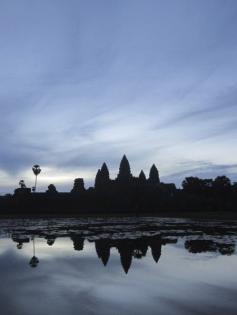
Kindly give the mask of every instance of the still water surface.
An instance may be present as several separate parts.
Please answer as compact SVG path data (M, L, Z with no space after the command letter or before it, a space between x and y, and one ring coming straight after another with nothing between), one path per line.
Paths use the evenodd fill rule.
M30 315L57 314L61 315L88 314L137 314L219 314L226 315L237 314L237 259L235 245L237 237L237 221L201 221L185 219L150 218L128 218L36 219L28 220L18 219L0 220L0 315Z

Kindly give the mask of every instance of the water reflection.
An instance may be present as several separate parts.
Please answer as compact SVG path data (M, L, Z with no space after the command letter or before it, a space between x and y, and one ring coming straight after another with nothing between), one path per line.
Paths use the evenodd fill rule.
M212 252L218 252L223 255L232 255L235 251L235 244L233 243L221 243L215 242L211 240L190 240L185 242L185 248L188 249L189 252L193 253Z
M162 219L150 217L147 218L60 218L23 220L23 219L0 220L0 307L2 315L41 315L45 314L72 315L80 314L91 315L163 314L172 315L206 314L235 315L237 310L237 303L236 299L237 283L235 278L237 259L235 247L237 235L237 223L224 221L200 221L180 219Z
M126 274L131 267L133 259L143 259L149 250L155 263L158 263L162 253L162 247L168 244L176 244L179 240L183 240L183 247L191 253L195 254L199 253L214 252L223 255L231 255L235 253L235 246L237 234L237 223L215 222L215 223L186 220L168 220L151 218L135 219L105 219L91 219L86 221L85 219L74 219L42 220L39 222L32 220L1 221L1 235L8 235L16 245L17 249L21 250L24 244L32 242L32 256L29 263L30 267L37 267L39 263L39 259L36 255L37 246L36 239L41 238L45 239L45 243L52 248L58 238L68 238L72 242L74 251L83 251L85 240L94 244L95 252L99 260L106 266L109 262L111 249L115 249L119 255L122 268Z

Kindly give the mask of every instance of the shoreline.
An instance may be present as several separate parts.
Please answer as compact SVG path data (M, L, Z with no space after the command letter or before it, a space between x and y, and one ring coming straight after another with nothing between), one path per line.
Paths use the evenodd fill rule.
M9 219L30 219L41 218L45 219L50 218L82 218L99 217L103 218L114 217L121 217L125 218L134 217L146 218L144 217L169 218L182 218L193 219L208 220L212 219L217 220L237 220L237 212L230 211L230 212L223 211L211 212L187 212L187 211L176 213L178 212L165 211L164 212L154 213L155 212L141 213L133 213L125 212L109 213L99 212L87 213L83 212L78 214L72 213L47 214L43 213L27 214L21 213L23 214L0 214L0 220Z

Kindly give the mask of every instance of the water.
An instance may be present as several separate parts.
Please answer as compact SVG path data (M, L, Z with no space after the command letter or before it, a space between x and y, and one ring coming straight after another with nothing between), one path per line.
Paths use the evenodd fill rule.
M62 315L87 314L163 314L217 314L226 315L237 314L237 259L235 245L237 237L237 222L214 221L210 222L184 219L164 219L148 217L150 218L96 218L68 219L0 220L0 315L29 315L58 314Z

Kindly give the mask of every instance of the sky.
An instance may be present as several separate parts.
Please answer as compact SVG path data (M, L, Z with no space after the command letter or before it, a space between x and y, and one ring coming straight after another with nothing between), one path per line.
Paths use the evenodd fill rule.
M23 179L30 188L34 185L34 179L31 166L38 163L42 169L39 179L40 190L46 190L49 183L54 183L60 192L71 190L75 177L83 177L87 187L93 185L95 174L103 162L107 162L112 178L116 177L122 154L126 154L130 162L132 172L136 177L142 168L148 176L150 166L155 162L163 182L175 182L178 187L186 176L197 176L209 178L225 174L233 181L237 180L237 13L237 0L231 0L49 0L0 0L0 193L12 192L18 185L19 180Z

